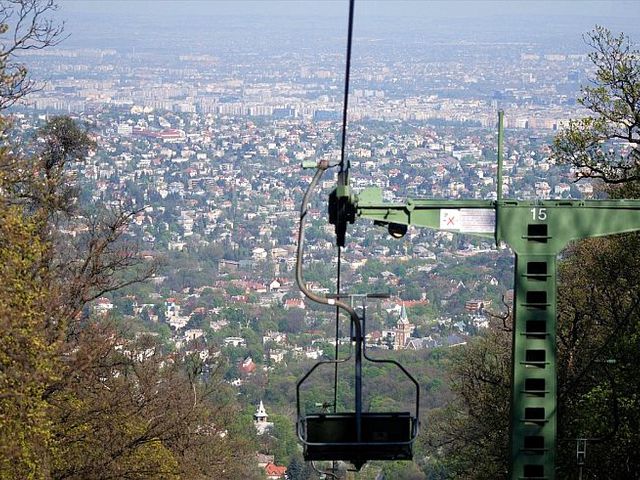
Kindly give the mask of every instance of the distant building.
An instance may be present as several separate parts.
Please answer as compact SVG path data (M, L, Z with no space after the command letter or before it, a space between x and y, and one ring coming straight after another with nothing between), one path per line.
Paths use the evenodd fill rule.
M486 307L488 307L491 303L490 299L487 301L479 299L474 299L472 300L468 300L465 304L465 310L472 313L476 314L483 315Z
M262 341L263 345L269 342L272 342L278 344L285 344L287 340L286 333L275 331L267 331L263 336Z
M265 468L267 464L271 463L274 464L275 460L275 459L274 455L270 455L261 453L257 453L256 455L256 459L259 467L264 468Z
M278 349L269 349L268 354L268 358L269 362L274 363L280 363L285 360L284 359L286 354L286 350Z
M204 330L200 329L189 329L184 332L184 335L185 341L192 341L202 337L204 337L205 333Z
M246 375L248 375L254 372L257 368L257 366L251 357L246 357L243 361L239 367L240 371Z
M423 349L434 348L438 346L438 342L434 339L430 337L415 338L411 338L407 343L405 348L411 350L419 350Z
M93 308L99 314L104 315L108 312L112 310L114 307L114 305L108 298L104 297L100 297L97 301Z
M246 347L246 341L244 338L240 337L226 337L223 341L225 348L226 346L241 347Z
M270 480L276 480L285 479L286 475L287 467L283 466L279 466L272 463L270 463L265 466L266 477Z
M394 340L394 350L405 349L408 341L413 330L414 326L409 321L404 303L403 304L401 310L400 317L397 323L396 330L396 334Z
M133 126L125 123L121 124L118 124L117 129L117 133L120 135L131 135L133 132Z
M168 298L165 302L165 314L166 318L177 317L179 316L180 308L180 306L175 298Z
M258 434L261 435L265 434L267 431L273 427L273 423L268 421L268 415L264 406L262 400L261 400L256 412L254 415L254 425Z
M301 299L287 299L284 305L284 309L287 310L294 308L302 309L304 310L305 309L305 305L303 300Z

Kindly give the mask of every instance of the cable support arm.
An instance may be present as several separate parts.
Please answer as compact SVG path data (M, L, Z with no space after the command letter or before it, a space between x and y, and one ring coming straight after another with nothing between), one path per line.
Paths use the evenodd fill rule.
M307 287L303 277L303 259L306 219L308 212L308 206L311 200L314 190L318 184L323 174L329 167L328 163L323 161L318 164L316 172L306 191L301 204L296 267L296 280L299 287L303 294L312 301L324 305L335 306L346 312L350 317L358 336L361 335L361 328L359 316L353 307L339 299L331 298L314 293Z

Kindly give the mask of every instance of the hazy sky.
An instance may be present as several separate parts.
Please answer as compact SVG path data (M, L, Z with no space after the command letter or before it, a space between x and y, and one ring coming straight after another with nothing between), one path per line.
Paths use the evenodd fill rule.
M608 17L628 18L633 17L640 18L640 0L631 0L586 1L582 0L503 0L499 1L469 0L358 0L356 4L356 13L363 18L369 16L380 16L389 18L411 16L447 18L456 17L484 17L500 15L542 15ZM165 14L173 15L178 14L234 15L251 14L255 15L294 16L308 15L325 16L346 15L348 2L344 0L190 0L113 0L109 1L61 0L60 5L69 12L86 12L103 13L119 11L124 14L144 14L148 15Z
M60 18L65 20L71 38L63 44L68 47L110 45L128 42L132 47L159 46L164 42L182 41L185 46L191 37L194 45L212 42L214 36L239 39L246 42L272 42L275 37L287 38L288 45L273 43L275 48L293 49L296 43L310 43L314 36L339 40L346 35L348 0L102 0L59 0ZM444 39L449 42L454 37L470 42L541 41L569 46L575 51L582 48L581 35L590 30L597 24L605 26L615 32L623 31L636 41L640 41L640 0L580 1L544 0L528 1L508 0L496 1L468 0L431 1L425 0L356 0L355 21L355 36L382 38L401 46L408 32L421 35L431 43Z

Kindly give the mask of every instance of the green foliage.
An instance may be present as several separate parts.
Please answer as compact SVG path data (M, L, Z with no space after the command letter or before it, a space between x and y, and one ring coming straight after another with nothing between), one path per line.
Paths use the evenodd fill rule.
M277 445L273 452L277 464L282 464L286 465L290 463L291 459L299 452L300 447L297 440L294 423L290 418L278 415L274 415L270 420L274 422L273 434L277 439Z
M46 457L51 441L51 424L48 414L48 405L42 398L47 386L57 378L58 361L55 357L55 347L47 337L47 317L45 313L46 295L40 266L47 247L37 240L38 225L24 217L20 208L7 205L4 198L0 198L0 331L0 430L0 477L8 479L34 478L44 478L46 473Z
M640 408L637 401L640 384L632 366L639 362L638 343L640 336L640 264L635 253L640 246L640 238L636 233L601 239L588 240L572 247L569 261L563 264L561 277L563 284L558 335L560 360L559 383L563 400L559 427L565 438L589 438L600 439L589 443L586 468L595 475L604 478L632 478L640 469L637 459L637 446L640 441L637 426L640 421ZM576 447L567 441L565 448L560 449L560 471L567 475L575 470L571 451Z
M301 456L297 455L294 455L291 460L287 467L287 478L290 480L307 480L307 476L305 470L305 463Z
M640 180L640 124L638 120L640 112L640 52L632 47L630 39L622 33L616 36L604 27L598 26L585 36L585 40L592 50L589 57L595 68L593 84L582 88L582 94L577 101L590 111L591 115L577 120L571 120L568 126L554 139L553 154L558 161L572 164L579 169L579 177L597 178L612 184ZM628 142L631 148L622 148L614 142Z
M245 291L241 288L237 286L233 285L229 285L226 289L227 294L231 296L236 296L243 295Z
M382 475L385 480L426 480L426 476L418 467L414 462L405 462L396 461L394 462L385 462L382 468Z
M76 372L58 383L48 398L54 420L54 438L51 470L53 478L207 478L211 470L223 465L226 473L222 478L237 478L252 474L248 457L254 446L246 435L237 433L238 409L235 399L214 369L203 382L199 374L205 366L195 356L167 365L162 350L152 337L142 337L137 341L124 341L110 325L96 323L92 328L82 331L74 352L68 359Z
M228 387L222 383L216 366L167 354L161 340L147 335L131 341L133 331L122 330L122 315L133 311L131 301L123 297L115 302L120 308L111 321L89 318L89 301L147 277L152 271L140 264L136 250L119 241L132 214L94 212L90 218L77 214L83 206L76 203L75 191L67 186L67 165L81 159L93 145L88 136L68 118L56 117L38 132L40 148L33 158L9 157L4 148L0 153L0 322L4 334L0 340L0 416L2 423L0 477L9 479L40 478L118 478L147 479L208 478L213 470L223 472L217 478L257 478L251 457L256 446L245 432L230 433L238 405L234 395L221 395ZM69 238L58 227L88 232Z
M432 465L440 471L446 471L449 478L506 478L508 459L508 414L509 410L511 361L510 354L510 332L498 331L489 332L477 338L467 346L456 348L451 354L450 377L451 387L457 396L457 400L430 413L428 421L429 430L419 439L428 456L425 471L429 471Z

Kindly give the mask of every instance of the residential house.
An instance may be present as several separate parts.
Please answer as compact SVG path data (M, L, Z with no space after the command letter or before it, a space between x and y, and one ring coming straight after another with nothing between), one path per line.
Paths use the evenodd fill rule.
M239 368L239 369L243 374L248 375L254 372L257 368L257 366L251 357L246 357L242 362Z
M99 314L104 315L113 309L114 305L107 297L101 297L97 299L96 305L93 306L95 312Z
M223 341L224 346L242 347L246 347L246 341L244 338L240 337L226 337Z
M281 282L276 279L274 279L269 285L269 291L272 292L277 292L280 290L281 286Z
M268 479L271 480L276 480L285 479L286 475L287 467L283 466L278 466L272 463L268 463L265 467L265 471Z
M290 310L288 309L294 308L305 309L305 305L303 300L301 299L288 299L287 301L286 299L284 306L285 310Z

